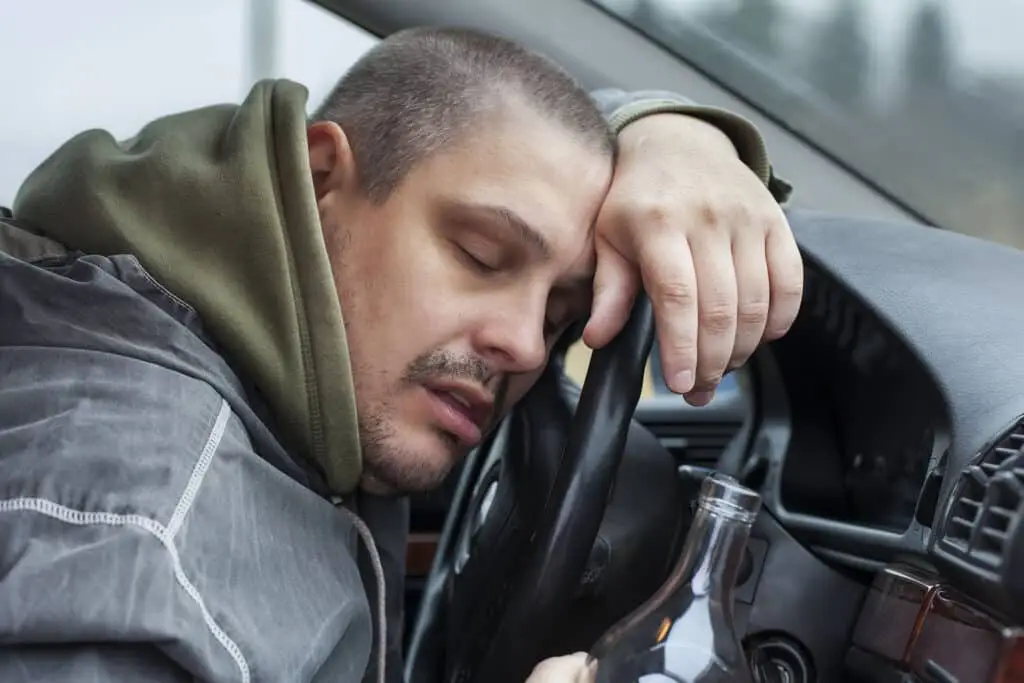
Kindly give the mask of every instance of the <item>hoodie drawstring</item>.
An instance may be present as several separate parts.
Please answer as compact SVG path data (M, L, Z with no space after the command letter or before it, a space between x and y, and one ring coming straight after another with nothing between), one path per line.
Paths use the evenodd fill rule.
M369 555L377 586L376 616L377 626L377 672L376 679L377 683L385 683L385 673L387 638L386 605L386 585L383 567L377 547L371 532L365 522L349 509L343 506L341 498L336 497L331 499L336 508L350 520L357 531L361 540L366 547Z

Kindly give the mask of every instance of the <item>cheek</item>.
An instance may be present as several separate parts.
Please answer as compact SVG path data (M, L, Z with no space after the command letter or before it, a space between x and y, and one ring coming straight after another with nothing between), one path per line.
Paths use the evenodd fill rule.
M441 261L441 255L419 226L406 222L377 218L372 225L352 226L339 258L337 279L355 379L362 395L356 399L377 402L385 399L384 393L394 391L411 362L426 353L446 344L457 331L460 315L452 308L459 299L450 295L445 277L451 278L451 266Z

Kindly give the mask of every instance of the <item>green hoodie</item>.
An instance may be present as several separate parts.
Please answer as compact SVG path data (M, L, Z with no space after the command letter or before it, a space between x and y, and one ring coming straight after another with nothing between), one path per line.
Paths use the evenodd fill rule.
M214 106L156 119L130 140L118 142L107 132L92 129L69 140L28 177L18 193L14 208L17 218L73 248L99 254L133 253L156 280L197 310L208 330L267 400L288 444L320 466L332 490L347 493L356 487L362 470L353 387L341 309L322 235L309 166L306 139L306 88L286 80L257 83L242 105Z

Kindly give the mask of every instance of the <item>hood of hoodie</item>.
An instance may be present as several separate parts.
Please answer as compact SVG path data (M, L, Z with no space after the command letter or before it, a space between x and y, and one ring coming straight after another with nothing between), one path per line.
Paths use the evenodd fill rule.
M362 470L354 392L342 313L325 246L310 173L306 135L306 88L290 81L276 80L257 83L241 105L213 106L160 118L146 125L134 138L119 142L105 131L91 130L70 139L32 173L20 189L13 206L16 217L70 248L96 254L132 253L159 282L196 309L211 335L267 400L287 444L321 469L333 491L346 494L356 487Z

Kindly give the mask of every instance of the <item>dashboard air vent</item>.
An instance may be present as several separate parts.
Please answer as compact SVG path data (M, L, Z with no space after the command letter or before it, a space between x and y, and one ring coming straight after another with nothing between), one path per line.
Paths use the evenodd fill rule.
M741 423L723 422L719 423L653 424L648 427L658 438L664 448L670 452L677 463L701 466L714 467L724 451L736 436L741 427Z
M1024 511L1024 419L973 463L962 475L947 517L943 545L947 551L982 569L995 571L1001 568L1010 534Z

